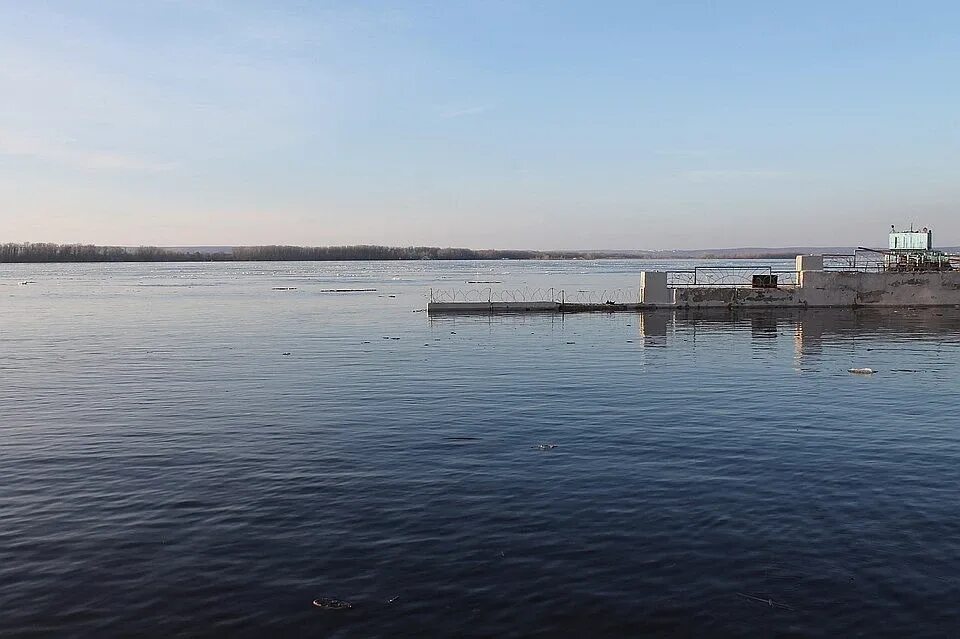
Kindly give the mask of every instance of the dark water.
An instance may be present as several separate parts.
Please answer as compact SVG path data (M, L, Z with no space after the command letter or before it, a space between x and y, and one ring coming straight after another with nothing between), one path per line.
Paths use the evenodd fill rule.
M18 266L0 269L0 636L477 636L951 636L960 633L960 419L960 309L686 316L673 313L430 318L422 310L429 286L459 286L489 276L520 287L557 282L573 286L633 285L639 263L509 263ZM320 595L351 601L350 611L319 610L310 603ZM376 288L362 293L323 293L328 288ZM850 375L848 367L877 368L873 376Z

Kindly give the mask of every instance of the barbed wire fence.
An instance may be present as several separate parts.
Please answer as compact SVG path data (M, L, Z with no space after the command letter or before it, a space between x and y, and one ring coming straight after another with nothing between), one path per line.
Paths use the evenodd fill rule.
M586 289L528 288L499 289L491 287L479 288L447 289L430 288L429 301L435 303L470 302L474 303L533 302L553 302L563 304L637 304L639 299L639 288L617 288L590 290Z
M486 302L490 303L501 302L563 302L563 290L553 288L505 288L482 287L478 288L446 289L430 288L430 303L472 302L479 303Z

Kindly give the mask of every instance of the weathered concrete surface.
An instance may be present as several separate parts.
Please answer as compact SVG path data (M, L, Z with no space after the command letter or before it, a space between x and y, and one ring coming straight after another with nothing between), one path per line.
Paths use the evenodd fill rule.
M960 271L898 273L832 272L812 271L800 273L800 304L811 307L896 306L939 306L960 305Z
M674 290L668 287L667 273L662 271L645 271L640 273L639 304L656 305L670 305L674 304Z
M800 286L774 289L689 287L676 289L676 306L688 308L731 307L849 307L872 306L898 307L915 306L945 306L960 305L960 272L880 273L805 271L800 274Z
M796 272L809 271L822 271L824 267L824 259L823 255L798 255L796 258Z
M766 288L748 288L744 287L732 288L684 287L675 290L676 306L690 308L698 308L744 306L783 307L799 306L798 297L798 291L796 287L770 289Z

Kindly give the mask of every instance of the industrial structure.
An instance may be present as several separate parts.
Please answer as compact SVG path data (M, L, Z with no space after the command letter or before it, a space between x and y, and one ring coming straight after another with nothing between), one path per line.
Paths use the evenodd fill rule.
M921 230L897 231L893 225L889 234L888 250L884 253L886 269L892 271L933 271L954 270L958 266L954 257L933 249L933 231L925 227Z

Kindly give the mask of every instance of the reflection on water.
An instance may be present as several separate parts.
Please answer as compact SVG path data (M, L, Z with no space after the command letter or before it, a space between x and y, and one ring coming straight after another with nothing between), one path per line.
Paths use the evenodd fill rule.
M726 333L748 327L753 340L787 338L793 340L797 364L815 360L822 352L824 343L838 347L856 340L877 339L896 344L934 340L953 343L960 339L960 308L932 308L815 309L801 310L787 309L745 310L655 310L638 313L637 327L643 344L649 346L665 346L671 344L671 337L692 337Z
M638 314L637 324L640 335L643 338L642 343L646 346L662 346L667 344L667 339L668 332L676 324L676 318L674 313L670 311L649 311Z
M0 634L47 636L658 636L945 636L960 628L960 541L955 498L960 479L960 436L955 417L960 398L960 309L949 309L471 316L427 318L424 292L437 283L475 279L489 267L510 286L550 285L554 277L591 288L633 279L641 264L268 264L3 267L0 271L0 452L5 478L0 484ZM350 601L349 609L318 609L312 601ZM875 368L876 376L850 375L860 365ZM326 289L377 290L333 295Z

